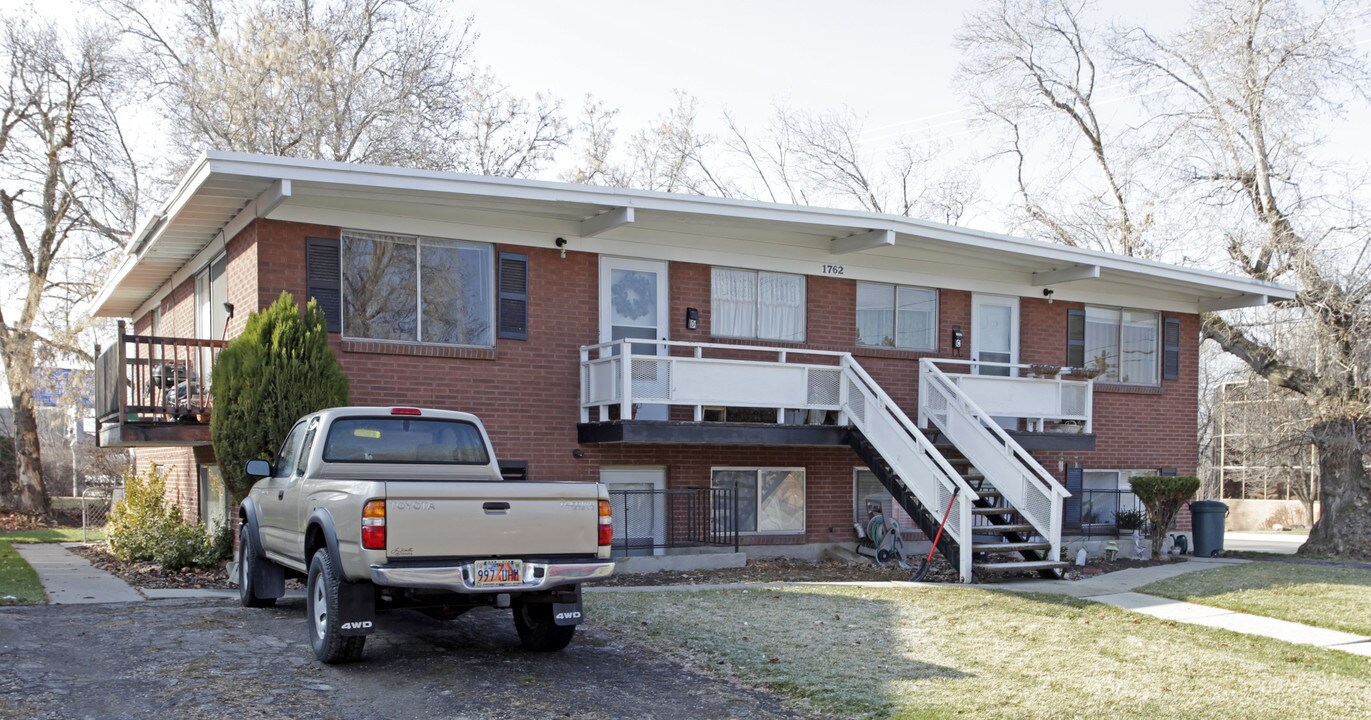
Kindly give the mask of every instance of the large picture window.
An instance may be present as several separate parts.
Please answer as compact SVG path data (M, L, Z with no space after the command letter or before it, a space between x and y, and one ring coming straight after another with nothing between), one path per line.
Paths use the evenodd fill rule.
M1159 380L1160 318L1158 312L1088 306L1083 313L1073 310L1068 325L1068 366L1099 369L1101 381L1139 385L1157 385Z
M724 268L714 268L712 272L712 334L722 337L752 338L790 342L803 342L805 338L805 276Z
M357 232L345 232L341 239L342 264L343 332L349 338L456 345L493 346L493 262L490 244Z
M858 345L892 347L906 349L931 351L936 350L938 292L933 289L858 282L856 306L857 341Z
M717 468L712 471L711 486L717 488L735 488L738 495L738 528L740 532L775 533L804 532L805 526L805 472L803 468Z

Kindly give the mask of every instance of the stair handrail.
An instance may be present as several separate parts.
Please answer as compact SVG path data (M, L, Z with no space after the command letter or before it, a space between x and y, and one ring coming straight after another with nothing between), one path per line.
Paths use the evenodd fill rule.
M934 460L934 464L941 472L940 480L945 486L950 485L949 490L960 489L961 496L969 503L980 499L979 495L951 466L943 455L917 426L908 417L899 406L849 353L843 359L843 367L856 375L863 385L875 395L880 404L880 409L893 417L908 436L912 437L918 447ZM860 425L852 423L853 417L849 412L848 421L864 431Z
M946 374L929 359L925 358L920 360L920 373L930 373L934 379L941 381L962 404L963 408L978 421L976 425L984 432L988 432L997 440L1007 456L1017 460L1030 471L1026 476L1037 485L1039 490L1051 493L1061 498L1071 497L1071 493L1058 483L1044 467L1016 441L985 411ZM921 392L920 405L927 401Z

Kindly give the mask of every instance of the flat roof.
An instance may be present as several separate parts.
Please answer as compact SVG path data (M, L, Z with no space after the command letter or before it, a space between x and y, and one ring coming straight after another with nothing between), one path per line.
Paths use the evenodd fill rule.
M1258 305L1295 297L1292 287L1198 269L888 214L573 184L208 150L195 162L163 206L136 234L124 258L92 302L92 313L108 317L134 317L196 270L214 251L258 218L548 247L560 236L571 239L569 249L769 269L1021 295L1052 289L1055 299L1113 303L1192 312Z

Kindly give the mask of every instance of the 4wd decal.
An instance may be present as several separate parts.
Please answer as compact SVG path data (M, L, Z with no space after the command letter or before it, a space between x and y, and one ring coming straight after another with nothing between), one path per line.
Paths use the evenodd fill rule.
M372 621L360 621L358 622L346 622L342 623L341 628L343 630L355 630L370 629L374 626Z

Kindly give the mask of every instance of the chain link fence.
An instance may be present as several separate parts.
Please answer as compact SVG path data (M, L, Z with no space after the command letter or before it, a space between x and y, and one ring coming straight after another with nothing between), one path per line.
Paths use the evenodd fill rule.
M122 488L105 485L94 485L83 489L81 497L82 542L87 544L98 539L102 539L112 506L122 495Z

